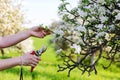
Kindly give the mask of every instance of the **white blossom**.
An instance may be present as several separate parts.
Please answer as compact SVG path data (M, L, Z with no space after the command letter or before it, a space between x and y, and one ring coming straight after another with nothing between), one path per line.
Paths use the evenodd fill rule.
M105 34L105 39L109 41L110 39L110 37L108 33Z
M94 26L99 29L102 29L103 28L103 24L99 24L99 25Z
M100 32L96 35L96 39L101 38L99 37L105 36L106 32Z
M114 25L109 25L109 30L115 30L115 29Z
M101 15L100 20L102 23L106 21L107 21L108 18L104 16L102 16Z
M75 53L76 53L80 54L81 50L81 46L76 44L74 44L70 47L74 49L75 49Z
M61 30L55 30L54 33L59 35L62 36L64 35L64 32Z
M118 5L120 8L120 3Z
M119 13L115 16L116 20L120 20L120 13Z
M78 26L75 30L82 32L85 32L86 34L86 28L83 26Z
M83 17L87 16L87 12L85 12L81 10L79 10L78 13L79 13L81 17Z
M105 4L105 0L97 0L97 3Z
M120 10L116 9L111 13L120 13Z
M60 54L62 51L62 49L60 49L55 52L58 54Z
M91 5L89 5L84 7L87 9L90 9L91 7Z
M106 48L105 46L105 51L109 52L112 48L113 47L108 46Z
M85 44L81 38L80 37L77 43L79 43L83 45L85 45ZM85 39L85 38L84 37L84 39Z
M100 5L98 10L101 15L105 15L106 14L106 10L105 7L102 7Z
M96 39L97 39L104 36L106 40L110 40L110 37L108 33L104 32L101 32L96 35Z

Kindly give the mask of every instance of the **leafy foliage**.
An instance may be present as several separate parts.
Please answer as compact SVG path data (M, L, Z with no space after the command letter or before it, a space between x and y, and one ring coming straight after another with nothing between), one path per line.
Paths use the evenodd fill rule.
M59 47L60 50L58 50L59 54L63 60L63 65L59 65L59 70L57 71L63 71L68 69L68 76L70 76L70 72L74 69L77 68L82 71L82 75L83 74L86 72L88 72L89 76L92 71L94 71L96 75L97 73L96 65L102 57L106 59L106 61L110 61L110 63L108 66L104 66L104 64L103 63L103 68L105 69L109 67L112 63L120 62L120 38L120 32L119 34L120 28L120 1L118 0L79 0L78 5L75 7L71 9L70 8L70 3L66 0L62 0L62 2L59 7L59 14L62 18L64 24L66 25L70 25L72 26L67 26L59 25L59 27L55 28L55 32L56 36L55 36L54 40L56 43L57 44L67 45L68 49L67 50L60 46ZM61 44L61 40L62 42L64 38L65 44L63 41ZM58 33L61 36L57 36Z

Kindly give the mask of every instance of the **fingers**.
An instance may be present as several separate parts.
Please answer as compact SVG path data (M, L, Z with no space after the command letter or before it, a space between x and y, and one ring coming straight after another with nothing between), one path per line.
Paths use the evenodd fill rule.
M45 31L47 35L51 34L51 31L49 30L45 30Z
M44 31L44 34L48 35L52 32L47 28L47 29L42 27L37 27L41 30Z
M46 34L48 33L44 30L41 31L44 36L48 35Z
M40 62L33 62L29 65L33 67L38 66L36 65Z
M38 38L42 38L50 34L52 32L48 29L46 29L42 27L34 27L29 30L31 36L38 37Z
M35 56L31 59L31 64L29 65L33 67L37 66L38 62L39 64L40 58L36 56Z
M44 35L49 35L51 33L50 30L47 30L43 29L42 32Z
M41 59L39 57L32 55L29 53L24 55L20 57L23 57L21 58L22 60L22 64L25 66L30 66L34 67L38 64Z
M40 34L41 39L42 38L50 34L50 33L44 30L42 30Z

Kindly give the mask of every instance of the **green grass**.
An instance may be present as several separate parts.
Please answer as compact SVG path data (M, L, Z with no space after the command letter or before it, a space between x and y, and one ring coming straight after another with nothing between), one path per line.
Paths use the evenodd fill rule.
M67 77L67 71L59 72L57 72L58 68L57 66L59 63L59 62L56 57L55 50L54 52L54 47L53 47L54 45L49 43L48 39L51 37L49 36L43 39L33 38L32 39L34 40L35 50L38 49L44 45L48 46L47 47L47 51L41 56L41 61L36 68L35 68L33 73L31 75L30 71L30 67L23 67L24 71L23 70L24 74L24 80L120 80L120 72L119 67L115 66L117 65L112 65L109 69L105 70L102 68L100 64L103 63L104 63L104 61L100 61L100 62L97 67L98 73L96 76L93 72L88 78L87 73L86 73L83 75L81 75L81 71L80 71L76 69L71 72L71 76L69 77ZM20 67L18 66L13 68L12 68L2 71L0 71L0 80L19 80ZM13 52L10 54L6 54L5 56L6 58L11 57L19 56L20 54Z

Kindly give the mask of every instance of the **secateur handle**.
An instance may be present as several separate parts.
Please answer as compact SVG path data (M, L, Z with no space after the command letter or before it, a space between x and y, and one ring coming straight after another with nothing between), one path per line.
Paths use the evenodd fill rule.
M44 46L38 50L34 51L31 51L33 52L29 54L33 55L38 56L38 57L42 55L42 53L44 53L45 52L47 48ZM32 66L30 71L33 72L34 66L33 68Z

